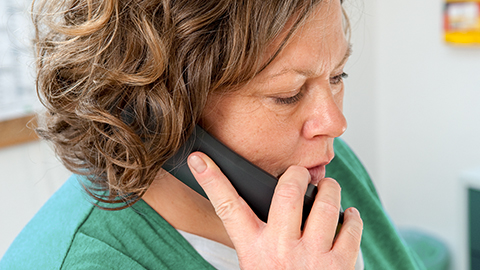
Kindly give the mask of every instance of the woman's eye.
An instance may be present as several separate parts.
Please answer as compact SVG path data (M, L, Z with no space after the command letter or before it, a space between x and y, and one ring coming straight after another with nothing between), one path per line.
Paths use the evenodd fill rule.
M344 79L348 78L348 74L344 72L342 74L335 76L330 79L330 83L334 85L339 84L344 80L342 79Z
M283 105L289 105L297 103L303 97L304 93L304 91L299 91L296 95L289 97L275 97L274 99L275 103Z

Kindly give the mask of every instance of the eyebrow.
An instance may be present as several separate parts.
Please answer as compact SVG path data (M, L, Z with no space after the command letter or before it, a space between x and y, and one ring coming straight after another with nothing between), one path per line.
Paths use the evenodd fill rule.
M349 44L346 52L343 58L339 64L337 65L335 69L339 68L340 67L345 64L351 55L352 53L352 44Z
M281 76L292 71L296 73L306 77L310 77L314 75L315 73L314 71L310 70L301 70L288 68L284 68L279 72L270 76L270 78L274 78L280 76ZM347 48L346 52L343 58L340 62L335 68L336 69L337 69L343 65L344 65L351 55L352 53L352 44L349 44Z

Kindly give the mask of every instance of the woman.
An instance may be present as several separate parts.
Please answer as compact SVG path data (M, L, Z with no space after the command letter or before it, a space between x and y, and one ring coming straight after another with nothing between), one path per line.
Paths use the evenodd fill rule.
M77 1L46 1L34 4L34 17L37 28L38 90L48 110L44 127L38 129L41 135L52 142L65 165L76 174L57 192L23 231L3 259L3 266L21 266L48 269L206 269L214 267L224 269L362 269L413 269L419 267L408 249L403 245L383 212L371 183L359 162L344 143L334 139L344 132L347 124L342 113L344 66L350 54L350 46L345 37L340 0L308 1L149 1L131 0ZM191 171L210 199L205 199L160 167L178 150L197 123L227 146L267 172L279 178L267 223L259 220L211 159L203 153L193 153L188 160ZM341 187L334 179L325 178L327 163L330 175L338 177L344 191L343 206L357 206L364 213L365 231L359 256L363 220L355 208L346 209L343 225L336 236ZM303 198L308 184L318 185L319 191L305 227L301 228ZM76 182L81 183L94 202L86 202Z

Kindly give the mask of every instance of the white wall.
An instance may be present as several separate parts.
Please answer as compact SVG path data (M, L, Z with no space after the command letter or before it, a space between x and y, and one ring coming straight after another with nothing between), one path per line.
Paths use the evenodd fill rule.
M433 234L447 242L454 253L454 269L466 269L465 197L462 191L463 186L459 178L462 171L480 166L480 48L459 48L446 45L442 40L442 23L443 2L436 0L417 1L413 0L399 1L349 0L354 5L365 5L364 9L350 10L363 13L362 19L353 22L357 29L353 38L354 56L350 65L346 105L346 114L351 127L344 136L362 158L374 177L385 207L397 225L420 228Z
M376 64L374 60L376 59L375 46L376 31L374 22L375 6L372 0L348 0L343 2L348 14L351 26L351 42L353 45L353 53L344 71L350 75L345 82L346 86L346 90L344 106L344 111L347 118L348 126L346 133L343 136L354 149L356 153L361 155L362 161L369 171L376 184L380 184L377 180L377 176L378 172L376 164L377 154L376 155L377 129L376 116L377 108L375 78Z
M52 194L57 190L70 174L60 163L55 157L51 148L44 142L34 142L5 148L0 148L0 187L2 202L0 205L0 258L1 258L15 237Z

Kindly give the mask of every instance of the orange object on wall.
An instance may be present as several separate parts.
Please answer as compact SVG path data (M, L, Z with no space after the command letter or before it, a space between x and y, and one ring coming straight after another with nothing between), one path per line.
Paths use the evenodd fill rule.
M480 45L480 0L446 0L444 14L444 19L445 41L449 43L463 45Z

